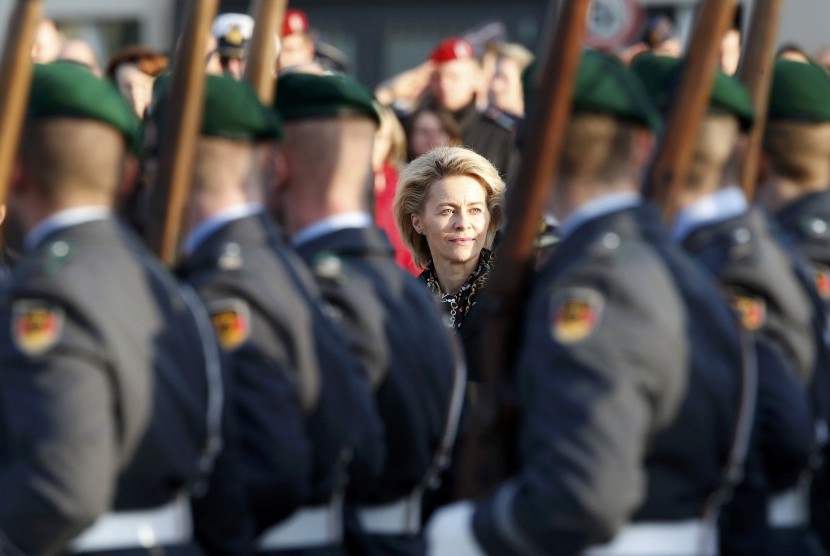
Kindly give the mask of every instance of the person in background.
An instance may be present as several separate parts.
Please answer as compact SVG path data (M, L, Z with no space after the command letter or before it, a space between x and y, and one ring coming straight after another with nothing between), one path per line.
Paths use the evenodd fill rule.
M106 77L115 83L121 93L131 105L139 118L143 119L152 100L153 86L156 78L167 70L168 64L167 56L150 48L139 46L132 46L119 51L110 59L105 72Z
M88 42L78 39L71 39L64 43L56 59L73 62L86 68L94 75L98 77L102 76L101 68L96 55L92 47Z
M502 126L510 130L514 137L525 116L525 109L523 83L523 77L524 73L534 60L533 54L520 44L512 43L498 43L490 47L495 58L493 74L488 85L487 96L487 107L484 111L485 115L496 121L500 122Z
M39 24L36 32L35 39L32 49L32 61L36 63L44 64L52 62L56 60L60 51L62 42L62 38L56 23L50 19L44 19Z
M225 13L216 17L212 26L211 32L217 43L217 51L223 72L236 79L241 79L244 74L248 46L253 34L254 22L253 18L247 14L235 13Z
M206 41L205 56L205 66L207 75L223 75L223 70L218 51L218 42L212 34L209 34Z
M809 55L799 44L790 42L782 45L776 52L776 58L795 62L806 63L812 62Z
M664 15L651 17L647 23L640 40L625 49L620 53L620 57L626 64L630 64L636 56L644 52L649 52L656 55L678 57L682 54L683 47L672 19Z
M462 38L453 37L440 42L429 56L434 68L430 83L429 91L436 106L451 113L459 125L463 144L493 163L505 181L510 183L517 175L520 156L510 130L497 121L478 111L476 105L476 94L480 88L482 76L481 68L473 47L468 41Z
M375 89L374 93L377 100L381 105L391 107L400 117L404 118L415 110L423 104L434 69L434 65L431 60L427 60L417 66L395 75L381 82Z
M278 68L279 73L288 72L298 72L320 74L325 73L324 69L316 60L316 50L314 37L311 35L309 21L306 13L298 9L288 9L285 14L281 35Z
M830 71L830 46L824 46L815 53L814 59L816 62L818 64L827 71Z
M381 118L380 125L375 135L372 159L374 182L374 212L375 224L386 233L395 250L395 259L399 266L415 275L419 273L413 262L411 255L402 241L395 223L393 208L398 179L398 174L406 159L407 144L405 132L399 121L390 108L376 105Z
M407 160L411 161L425 154L436 147L445 146L460 146L462 141L461 134L458 124L450 113L434 106L427 104L416 108L404 122L407 142Z
M741 54L742 50L741 43L741 31L737 28L731 28L724 36L721 43L720 60L720 68L725 74L731 76L736 74L741 60Z
M440 299L451 328L459 332L465 349L471 380L479 380L479 338L481 319L477 306L479 292L485 285L495 262L492 250L495 235L503 220L505 185L494 166L480 155L464 147L438 147L408 164L401 173L394 208L398 229L418 268L424 269L418 279Z

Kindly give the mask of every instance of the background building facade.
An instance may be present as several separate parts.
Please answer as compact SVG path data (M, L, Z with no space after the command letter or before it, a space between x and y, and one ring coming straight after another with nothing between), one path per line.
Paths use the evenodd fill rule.
M544 20L548 2L543 0L291 0L291 5L305 10L321 39L343 52L351 61L350 72L368 85L374 85L387 77L424 61L432 47L444 37L463 33L495 23L484 30L501 30L506 39L535 49L544 31ZM47 15L58 22L66 37L86 39L93 46L103 66L114 51L123 46L139 43L163 50L171 49L188 0L46 0ZM830 32L825 24L830 20L830 3L826 0L786 0L780 42L795 42L811 53L830 43ZM650 12L670 15L677 22L681 38L688 35L698 0L640 0ZM252 0L221 0L221 11L249 11ZM0 0L0 38L4 37L13 0ZM744 8L751 8L754 0L743 0Z

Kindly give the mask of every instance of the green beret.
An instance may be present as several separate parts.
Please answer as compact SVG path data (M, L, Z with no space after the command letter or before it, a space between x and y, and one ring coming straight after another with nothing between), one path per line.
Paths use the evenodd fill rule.
M200 135L218 137L241 142L255 142L281 139L283 135L282 122L277 114L263 105L251 87L245 82L226 76L208 75L205 81L205 98ZM153 93L156 97L150 115L157 123L163 121L170 100L169 95L172 82L172 77L158 78L162 81Z
M778 60L775 64L770 98L769 113L769 119L791 119L818 123L830 121L830 74L824 69L814 63L806 63L784 60Z
M617 58L611 55L597 51L589 50L584 53L577 73L573 101L573 113L598 113L611 115L618 119L627 121L653 129L659 128L661 121L659 115L649 101L648 96L637 78L629 72Z
M371 119L380 126L380 116L373 103L373 95L355 81L343 75L320 75L296 72L283 75L279 78L275 105L285 121L307 119L361 116Z
M670 109L675 90L681 75L683 60L666 56L658 56L646 53L636 57L631 66L631 71L639 77L645 86L654 103L661 111L666 112ZM751 128L755 118L754 110L747 90L736 78L728 76L718 69L715 79L710 99L709 108L729 113L738 119L742 130L746 131Z
M27 113L27 119L34 120L65 117L95 120L110 125L122 134L127 144L131 149L138 145L138 121L133 110L110 81L98 78L87 69L75 63L61 61L45 65L35 65Z

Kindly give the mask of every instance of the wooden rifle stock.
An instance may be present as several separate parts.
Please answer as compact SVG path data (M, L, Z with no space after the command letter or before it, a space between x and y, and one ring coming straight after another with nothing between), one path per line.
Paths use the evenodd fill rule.
M733 19L737 5L735 0L706 0L695 26L694 32L688 48L682 75L675 93L666 126L650 176L646 183L648 196L662 208L666 221L671 222L674 218L677 209L676 202L677 194L686 182L701 123L707 110L716 73L721 42Z
M749 135L745 153L741 165L741 183L747 198L752 199L754 195L758 174L759 161L761 154L769 104L775 58L775 52L783 0L756 0L750 29L739 71L739 78L746 87L751 97L756 116L755 122Z
M255 25L245 72L245 79L254 88L262 103L268 106L273 105L276 86L275 82L277 53L276 46L276 36L281 29L286 10L287 0L259 0L255 14Z
M204 101L205 73L205 50L211 25L217 10L218 0L190 0L186 25L173 72L169 106L160 130L160 159L158 175L151 194L150 203L151 214L160 218L149 229L149 243L151 248L167 266L172 266L176 262L182 219L190 188L197 141L201 123Z
M6 40L0 65L0 206L6 200L18 147L21 137L31 84L31 76L32 68L31 53L38 25L42 19L43 7L43 0L18 0L8 24Z
M539 87L539 103L536 117L528 119L531 125L517 184L508 191L508 212L503 240L497 250L496 264L482 294L482 306L485 310L481 349L486 350L482 361L485 380L461 454L458 493L460 497L471 498L486 494L515 471L515 441L519 406L513 393L512 358L523 315L523 290L534 255L534 241L559 161L571 109L573 92L587 23L589 0L568 0L562 3L555 32L547 46ZM555 3L551 3L548 17L555 17Z

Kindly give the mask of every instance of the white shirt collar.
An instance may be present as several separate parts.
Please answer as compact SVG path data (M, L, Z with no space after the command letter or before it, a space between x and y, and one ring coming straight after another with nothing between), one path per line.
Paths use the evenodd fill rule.
M55 232L62 229L94 221L107 219L112 215L112 211L111 207L105 206L86 206L75 208L62 210L51 215L39 223L29 231L24 240L24 246L26 251L30 251L38 247L45 238Z
M742 189L736 186L728 186L702 198L682 210L677 216L672 233L672 239L679 244L695 230L701 227L725 221L745 213L749 207Z
M189 234L184 244L183 249L185 256L192 256L198 248L207 238L232 221L239 220L262 212L263 208L261 204L257 203L247 203L229 207L218 212L195 227Z
M297 232L292 238L292 242L295 247L308 243L331 232L344 229L355 228L368 228L374 225L371 215L365 212L351 212L333 215L319 220Z
M579 227L590 220L597 218L616 211L635 206L641 203L642 198L639 193L631 191L611 193L592 200L584 204L562 221L559 231L560 238L564 239Z

